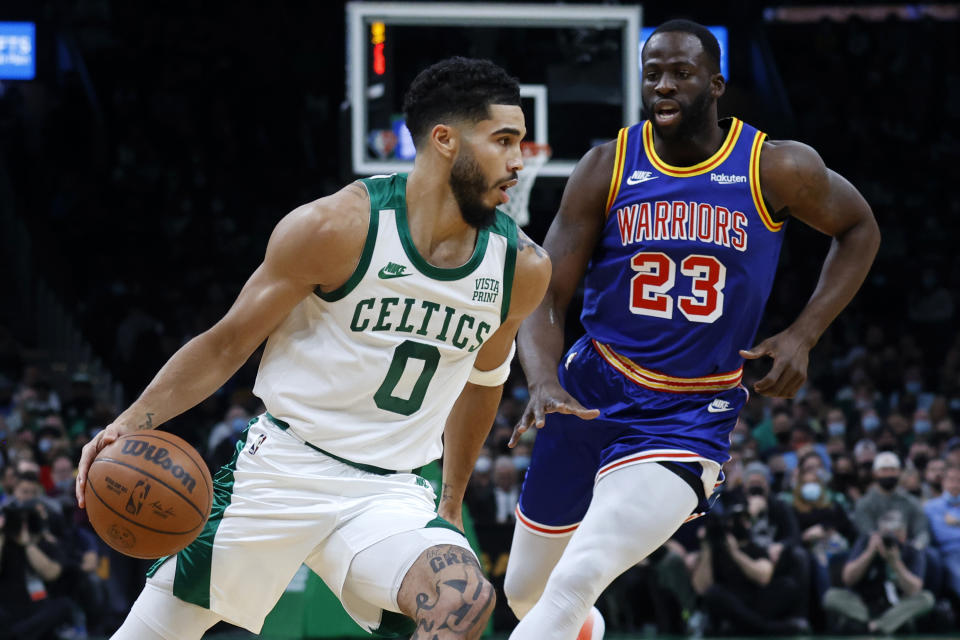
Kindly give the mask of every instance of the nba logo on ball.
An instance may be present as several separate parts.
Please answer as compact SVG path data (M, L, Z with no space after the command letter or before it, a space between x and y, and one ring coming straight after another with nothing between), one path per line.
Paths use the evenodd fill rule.
M127 513L134 515L138 515L142 509L143 503L150 491L151 485L143 480L139 480L136 485L125 507Z
M192 493L197 481L181 465L174 463L167 449L155 445L144 439L131 439L123 442L121 454L131 457L141 457L168 472L186 488L188 492Z
M102 449L90 467L86 489L86 508L91 524L100 537L113 548L127 555L140 558L156 558L176 553L194 540L204 527L212 506L212 481L205 463L193 447L175 435L160 430L122 436Z

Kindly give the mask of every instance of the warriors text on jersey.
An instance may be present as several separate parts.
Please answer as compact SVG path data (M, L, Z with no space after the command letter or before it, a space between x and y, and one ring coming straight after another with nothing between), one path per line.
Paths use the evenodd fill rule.
M737 350L751 347L772 284L781 246L783 222L773 221L760 193L759 156L766 135L735 118L722 123L727 129L725 140L715 155L692 167L674 167L659 159L654 148L652 125L647 121L619 131L614 172L607 204L607 220L586 276L582 319L584 327L606 360L640 385L662 391L708 391L729 388L741 380L742 362Z
M441 456L441 437L446 418L466 382L480 346L498 329L509 308L516 256L517 230L515 223L500 211L493 226L478 232L474 254L462 267L442 268L431 265L417 252L407 222L404 174L362 179L370 196L370 226L357 269L343 286L326 294L319 291L301 302L269 338L254 387L271 415L290 426L290 431L315 447L355 463L390 469L413 469Z

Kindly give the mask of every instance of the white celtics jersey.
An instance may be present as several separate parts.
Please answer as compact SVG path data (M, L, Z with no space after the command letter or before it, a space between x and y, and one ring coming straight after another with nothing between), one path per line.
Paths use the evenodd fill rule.
M364 178L371 202L369 230L357 268L345 285L328 293L317 292L301 302L269 338L261 361L254 392L263 400L268 412L313 446L354 463L389 469L414 469L438 458L442 451L441 437L447 416L465 384L481 345L497 330L508 311L516 257L517 227L509 217L499 212L493 226L478 232L474 255L462 266L448 270L431 265L416 251L407 222L405 194L406 174Z

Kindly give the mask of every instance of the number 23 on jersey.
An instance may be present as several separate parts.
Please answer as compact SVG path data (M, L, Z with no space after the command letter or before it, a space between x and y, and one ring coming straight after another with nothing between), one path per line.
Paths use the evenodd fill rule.
M712 256L693 254L686 256L680 263L680 274L691 279L690 289L691 295L675 295L686 288L677 285L677 263L669 256L660 252L639 252L632 257L630 263L633 270L638 273L630 280L629 307L632 313L670 319L674 317L674 305L686 319L693 322L712 323L722 316L724 300L723 290L726 282L726 268L718 259Z

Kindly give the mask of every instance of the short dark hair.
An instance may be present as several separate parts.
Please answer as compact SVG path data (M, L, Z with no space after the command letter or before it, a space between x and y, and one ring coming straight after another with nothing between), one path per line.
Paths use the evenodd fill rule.
M493 104L520 105L519 82L503 69L489 60L452 57L436 63L419 73L408 89L403 105L407 126L416 145L437 124L448 118L454 118L478 122L489 117L489 106Z
M648 38L644 46L644 50L652 38L659 33L672 32L679 32L688 33L698 38L707 56L713 65L711 70L715 73L720 72L721 56L719 41L707 28L700 24L686 19L672 19L658 26ZM640 53L642 59L643 51Z

